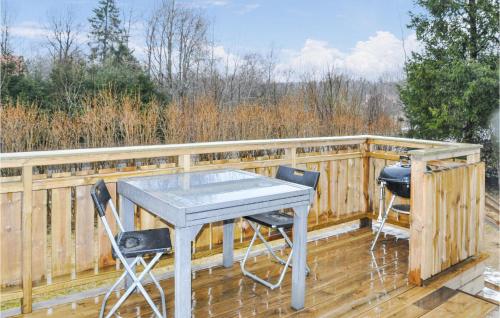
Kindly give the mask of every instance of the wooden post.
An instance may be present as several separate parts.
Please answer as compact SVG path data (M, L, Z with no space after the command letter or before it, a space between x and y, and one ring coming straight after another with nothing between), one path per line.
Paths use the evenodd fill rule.
M294 146L293 148L289 148L285 149L285 157L289 160L291 161L291 165L294 169L296 166L296 158L297 152L296 154L296 149Z
M422 265L426 260L425 253L430 251L425 251L425 230L426 210L424 209L425 203L425 199L424 192L421 188L423 186L424 174L426 167L426 161L411 158L411 189L410 208L411 214L410 231L409 254L409 273L408 278L409 282L420 286L422 283L421 275Z
M470 164L480 162L480 152L478 152L467 156L467 163Z
M362 185L361 189L362 193L361 210L364 212L371 212L372 208L370 205L369 196L369 178L370 160L369 153L371 150L372 146L365 142L366 143L360 144L360 150L362 154L362 163L361 167ZM371 218L365 217L360 219L359 227L372 227L372 222Z
M33 187L32 180L33 177L32 166L23 166L22 171L23 194L22 209L22 247L23 251L22 264L22 285L23 291L22 306L22 313L32 313L32 185Z
M183 155L179 155L178 157L179 167L182 167L184 172L189 172L191 167L191 155L187 154Z

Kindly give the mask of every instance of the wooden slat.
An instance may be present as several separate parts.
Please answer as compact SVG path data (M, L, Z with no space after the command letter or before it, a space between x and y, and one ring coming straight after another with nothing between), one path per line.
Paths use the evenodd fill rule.
M138 211L140 220L140 229L143 230L152 229L156 228L156 216L146 210L138 207Z
M0 194L0 222L1 234L0 238L1 254L1 281L2 287L13 285L17 285L21 283L22 255L22 236L21 221L22 193L16 193Z
M339 214L339 217L343 215L348 213L347 208L347 204L348 194L347 190L348 178L348 167L347 160L343 160L338 162L338 173L337 196L337 210Z
M450 228L451 232L450 241L450 252L451 264L453 265L458 262L457 245L458 224L459 222L457 213L458 207L459 194L457 190L459 189L459 181L457 177L457 169L450 170L450 188L451 196L450 207L451 211L450 216Z
M310 207L309 213L308 216L308 225L309 227L318 225L319 223L319 212L320 206L318 192L317 190L314 195L314 198ZM307 163L304 168L299 165L299 169L300 168L304 170L311 170L318 171L317 164L313 163Z
M382 168L386 165L386 161L382 159L372 159L373 163L373 171L372 178L374 178L369 180L372 182L372 194L373 200L372 198L373 211L377 213L378 215L379 207L379 203L380 195L379 186L376 180L380 174ZM388 197L388 195L385 196Z
M22 205L22 278L23 298L21 304L22 313L30 313L32 310L32 212L33 204L32 195L33 167L28 165L22 167L23 198Z
M370 158L368 153L370 149L370 146L366 144L362 145L361 144L363 156L361 160L361 180L360 197L361 201L360 203L361 211L367 212L372 210L372 207L370 197Z
M364 211L364 208L362 206L363 190L362 175L363 171L362 160L361 158L358 159L354 159L355 179L353 183L354 183L355 192L354 195L354 212Z
M100 221L98 223L98 255L97 253L98 260L97 260L99 268L103 268L115 264L115 260L112 258L111 249L112 251L110 240L105 232L104 227ZM114 234L115 234L117 230L117 226L115 221L113 220L112 213L110 206L108 205L106 212L108 222ZM116 202L116 183L107 183L106 185L111 196L113 201Z
M51 247L52 255L51 260L52 278L62 275L70 274L72 269L72 253L71 222L71 189L69 188L52 189L51 208Z
M198 251L208 250L210 247L211 232L211 228L210 224L206 224L202 226L202 228L196 238L193 253L195 253Z
M211 248L216 248L222 246L223 240L223 223L221 222L216 222L211 224L210 231L210 240ZM235 234L234 239L239 241L240 240L241 232L241 218L238 220L236 220L235 229Z
M431 204L432 208L435 213L433 213L433 266L432 275L434 275L440 271L441 267L441 261L443 248L444 238L444 230L441 228L444 223L442 215L441 202L442 189L441 180L436 174L429 174L429 178L431 179L429 183L433 186L432 190L434 195L433 204Z
M447 243L446 262L446 268L454 264L454 256L455 230L454 228L456 220L455 211L456 213L455 202L455 183L454 176L455 170L451 170L447 171L443 171L442 174L446 181L446 186L447 198L445 203L447 206L446 210L447 210L447 238L446 245Z
M459 259L461 260L467 258L467 251L466 249L468 237L467 228L468 223L467 214L467 201L469 198L469 181L467 175L467 168L463 168L465 169L460 169L460 174L461 184L459 200L459 218L460 222L459 227Z
M328 162L320 162L319 167L320 177L318 189L319 205L319 223L328 221L329 215L331 213L329 203L329 192L328 194L329 186L329 182L328 177L329 179Z
M485 211L485 162L476 164L478 172L478 189L479 193L477 195L479 198L478 210L479 208L477 219L477 234L476 238L477 240L476 254L483 251L484 247L484 242L483 235L479 235L482 234L484 229Z
M46 278L47 270L47 203L48 199L46 190L41 190L37 191L33 191L32 226L32 281L39 281ZM93 242L93 238L89 241L89 242Z
M421 191L423 192L424 201L421 206L426 212L427 210L426 216L423 220L423 224L425 231L423 231L422 243L425 248L434 248L434 215L439 212L434 210L435 188L435 176L432 174L423 174L422 179ZM427 253L427 257L423 258L423 262L421 272L422 277L432 277L432 270L434 262L434 249L430 249L429 253Z
M424 196L422 191L419 187L423 184L423 175L426 168L426 161L413 161L411 169L411 209L412 215L410 233L410 247L409 270L409 282L413 283L420 286L422 282L422 265L425 261L425 253L423 256L426 241L422 234L424 229L425 219L428 216L423 204L424 202Z
M316 226L320 223L320 215L322 212L322 208L320 197L321 192L316 190L313 203L310 209L309 215L310 219L312 215L312 217ZM308 170L320 172L320 168L318 163L309 163L306 165ZM320 184L318 187L321 186Z
M330 161L328 170L329 176L328 184L328 188L329 199L328 197L330 211L332 211L330 219L333 218L337 218L339 214L338 211L338 189L337 191L338 185L338 161Z
M95 215L94 206L90 194L91 186L80 186L75 188L75 244L76 270L77 274L85 270L94 269L95 265L95 244L93 244L95 239L94 233L95 223Z

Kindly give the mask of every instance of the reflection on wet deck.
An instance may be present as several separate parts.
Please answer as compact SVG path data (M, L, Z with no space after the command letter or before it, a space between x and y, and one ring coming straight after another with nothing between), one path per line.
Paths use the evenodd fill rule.
M369 251L369 245L373 237L372 232L367 229L360 229L351 232L308 243L308 263L313 271L307 279L306 308L299 313L290 308L290 297L291 275L287 275L281 288L272 291L248 278L242 276L237 263L230 269L220 267L199 271L193 274L193 312L195 317L247 317L251 316L274 317L281 317L293 315L308 316L332 315L352 312L353 307L360 308L380 301L396 290L407 287L408 241L388 236L372 255ZM101 299L97 297L83 300L76 303L36 311L25 317L59 316L96 317ZM279 273L280 267L271 261L265 254L251 259L248 263L250 269L262 276L275 278ZM120 316L127 317L149 316L150 310L140 295L134 295L121 307ZM173 278L162 282L167 295L168 316L173 316ZM151 292L158 301L158 296L152 288Z
M409 313L410 317L431 316L433 311L442 310L443 303L465 300L473 306L477 306L484 312L491 312L491 303L480 303L475 297L473 302L468 300L463 295L446 289L423 292L413 301L402 304L405 295L422 288L407 284L408 258L408 241L389 235L379 243L376 250L373 254L368 251L373 236L372 232L366 228L308 243L308 263L313 271L307 279L306 308L297 312L290 308L290 296L291 274L287 275L281 288L272 291L241 275L238 263L230 269L218 267L193 273L193 317L381 317L386 314ZM69 317L96 317L98 313L101 297L85 299L76 303L38 310L24 317ZM122 307L119 314L123 317L151 317L150 309L140 295L133 295ZM249 268L260 275L275 278L279 273L280 268L267 255L255 257L249 262ZM168 315L173 318L173 280L169 279L162 282L167 294ZM150 290L156 301L159 299L155 289Z

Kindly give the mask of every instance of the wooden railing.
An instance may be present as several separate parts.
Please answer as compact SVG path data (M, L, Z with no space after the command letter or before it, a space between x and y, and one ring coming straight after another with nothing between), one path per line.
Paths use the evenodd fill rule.
M363 136L217 142L189 144L51 151L0 154L0 168L14 175L0 179L0 225L2 302L21 300L23 312L31 312L32 298L56 291L73 288L116 276L118 264L113 262L109 243L96 217L89 193L91 185L98 179L104 179L116 201L116 180L125 177L171 173L228 167L243 169L274 177L277 166L284 164L320 171L321 175L316 198L309 215L309 229L311 230L360 219L363 225L371 224L368 220L376 217L378 206L377 176L383 166L398 160L400 154L409 154L412 159L412 190L421 189L411 195L412 218L389 219L392 224L410 227L410 281L419 284L425 279L461 260L476 254L479 248L484 198L484 166L479 161L480 146L464 144L365 135ZM222 224L214 223L204 227L193 245L193 258L221 252ZM142 209L136 211L136 227L144 229L165 226L169 226ZM236 247L244 247L251 235L247 223L239 219L235 234ZM449 232L456 227L448 215L457 208L461 209L454 219L466 224L466 232ZM426 173L424 169L427 164L433 164L438 170ZM161 264L167 264L172 260L168 259ZM439 243L444 237L446 244Z

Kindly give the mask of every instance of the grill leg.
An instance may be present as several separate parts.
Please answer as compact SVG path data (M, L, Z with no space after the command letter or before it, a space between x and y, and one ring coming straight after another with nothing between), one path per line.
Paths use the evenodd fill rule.
M370 250L373 251L375 247L377 241L385 223L387 219L388 215L389 212L392 207L393 204L396 196L394 195L392 195L389 205L385 212L382 216L382 218L380 226L378 230L375 238L371 245Z
M381 181L380 184L379 203L379 212L377 220L377 222L381 222L382 221L383 213L385 209L385 187L386 183L383 181Z

